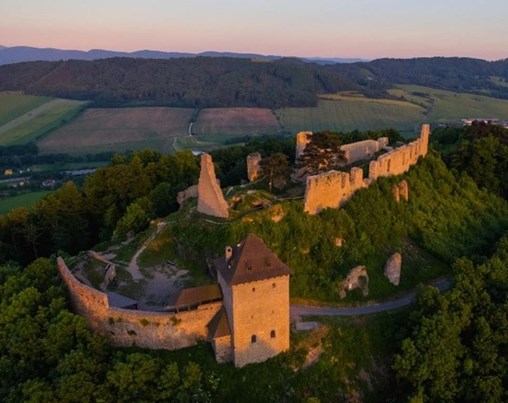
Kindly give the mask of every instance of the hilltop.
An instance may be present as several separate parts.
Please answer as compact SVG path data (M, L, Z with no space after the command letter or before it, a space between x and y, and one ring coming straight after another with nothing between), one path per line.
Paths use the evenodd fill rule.
M252 106L272 108L313 106L317 104L319 94L346 91L356 91L366 96L376 98L385 97L397 99L386 91L396 84L414 84L459 92L474 93L508 99L508 61L487 62L483 60L466 58L441 58L383 59L367 62L344 64L320 65L291 58L262 61L246 58L208 57L165 59L115 58L90 61L29 62L0 66L0 91L23 91L29 94L51 96L92 101L98 106L155 105L186 107L213 107Z

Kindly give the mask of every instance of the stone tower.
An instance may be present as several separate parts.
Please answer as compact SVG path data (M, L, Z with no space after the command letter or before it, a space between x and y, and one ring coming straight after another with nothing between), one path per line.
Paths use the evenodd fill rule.
M250 233L241 243L234 247L227 247L225 257L215 261L218 273L218 281L222 289L224 310L218 313L214 319L210 331L214 349L218 360L223 362L227 360L233 361L235 366L240 367L250 363L261 362L289 349L289 332L290 328L289 307L289 278L291 271L264 243L260 238Z

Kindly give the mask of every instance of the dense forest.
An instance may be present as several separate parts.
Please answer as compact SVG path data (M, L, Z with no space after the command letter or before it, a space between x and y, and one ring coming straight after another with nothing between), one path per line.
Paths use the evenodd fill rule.
M396 84L416 84L449 90L485 94L508 99L508 86L500 84L493 79L508 81L508 61L489 62L477 59L455 58L382 59L369 62L347 64L319 65L294 58L266 61L217 57L198 57L166 60L123 58L114 58L91 61L29 62L0 66L0 91L23 91L29 94L53 96L90 101L96 106L153 105L183 107L214 107L251 106L272 108L314 106L320 93L334 93L340 91L356 91L371 97L390 97L386 90Z
M494 125L483 122L474 121L472 126L439 128L433 131L432 142L440 152L447 166L458 172L465 172L475 181L477 185L503 197L508 200L508 182L505 177L508 170L508 130L498 125Z

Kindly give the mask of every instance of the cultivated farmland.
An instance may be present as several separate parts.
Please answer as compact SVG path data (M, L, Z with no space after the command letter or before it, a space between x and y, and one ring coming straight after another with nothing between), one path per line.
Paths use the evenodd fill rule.
M440 123L454 121L464 118L487 118L508 119L508 100L504 100L490 97L471 94L458 93L426 87L411 85L399 85L396 89L389 91L394 95L401 97L409 101L422 104L426 104L429 109L428 118L428 122Z
M85 103L80 101L76 101L24 95L17 93L1 93L0 98L0 145L25 144L38 138L48 132L62 125L75 116L81 109Z
M175 137L187 135L189 121L193 113L193 109L179 108L145 107L143 108L96 109L87 109L80 117L46 136L38 142L41 152L95 153L105 151L118 151L135 150L150 148L163 152L173 152L173 144Z
M196 135L246 135L269 134L276 134L280 132L280 125L270 109L254 108L210 108L201 110L198 115L197 121L192 125L192 133Z
M404 135L409 137L414 135L416 128L421 124L425 109L420 106L407 102L393 100L373 99L356 96L345 96L340 95L323 95L316 108L284 108L276 111L285 130L295 133L304 130L320 131L325 130L339 131L366 130L373 130L383 128L396 128Z

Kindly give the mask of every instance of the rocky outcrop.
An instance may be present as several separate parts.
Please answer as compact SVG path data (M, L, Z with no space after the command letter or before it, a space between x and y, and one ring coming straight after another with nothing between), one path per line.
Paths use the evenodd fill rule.
M224 198L223 194L217 182L212 158L209 154L203 153L201 155L201 168L198 186L198 203L197 210L201 213L216 217L225 218L229 217L228 205Z
M402 180L399 184L394 185L391 190L395 201L398 203L402 200L407 202L409 199L409 189L408 184L406 180Z
M402 180L398 185L400 199L407 202L409 199L409 188L408 184L406 180Z
M177 201L180 207L181 207L191 198L197 198L198 196L198 185L192 185L185 190L177 193Z
M256 153L252 153L248 155L246 159L247 169L247 173L249 181L252 182L256 181L259 178L261 170L260 168L261 154L257 152Z
M397 252L392 255L387 261L384 268L384 274L393 285L398 286L400 281L402 259L401 254Z
M342 299L347 296L347 292L356 289L361 289L363 295L367 296L369 292L368 283L369 283L369 279L366 267L364 266L357 266L351 270L347 277L341 283L339 289L339 295Z

